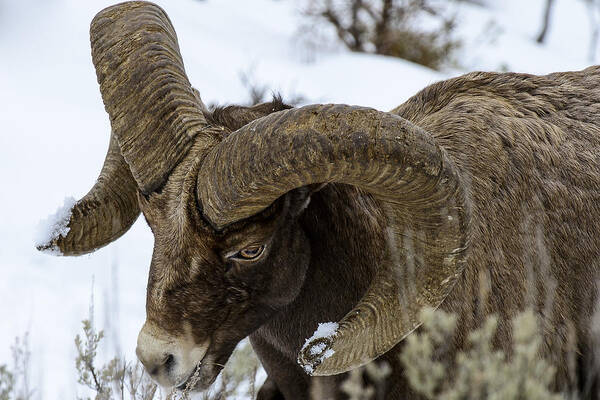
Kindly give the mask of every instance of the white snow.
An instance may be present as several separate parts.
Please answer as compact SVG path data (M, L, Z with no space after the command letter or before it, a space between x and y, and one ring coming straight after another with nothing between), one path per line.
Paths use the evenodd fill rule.
M34 244L36 247L41 246L46 246L54 240L67 235L70 229L68 226L72 212L72 208L75 204L77 202L75 198L69 196L64 199L62 206L57 209L55 213L40 221L34 240ZM55 255L62 255L59 248L54 246L41 250L44 252Z
M309 352L312 355L316 355L320 353L324 350L325 350L326 346L323 342L312 347Z
M303 352L310 346L309 351L308 349L309 354L315 356L321 354L321 356L317 359L321 362L330 357L335 353L333 349L327 349L325 352L326 344L322 342L315 344L311 344L314 340L325 338L331 338L335 336L339 327L339 324L335 322L326 322L324 323L319 323L317 329L310 338L306 339L301 351ZM311 375L314 371L313 366L309 364L301 365L305 371Z
M306 339L305 343L302 349L303 351L307 345L311 342L317 339L324 338L330 338L334 336L337 332L339 325L337 322L326 322L324 323L319 323L317 329L310 338ZM317 354L312 352L315 349L311 349L311 355L312 354Z
M31 243L38 221L48 215L69 193L81 198L95 182L108 147L110 124L102 103L90 55L88 25L97 11L121 0L0 0L0 179L3 188L0 197L0 313L0 364L11 362L10 344L28 330L32 353L32 383L41 399L72 399L87 393L76 384L73 337L81 330L80 321L87 316L92 275L96 283L96 326L105 329L106 338L98 353L106 360L117 351L134 361L136 336L145 319L145 290L154 237L141 218L120 240L88 256L55 258L39 253ZM465 45L458 55L460 68L440 73L401 60L365 54L354 54L334 45L335 52L315 51L303 47L299 39L299 2L292 0L153 0L167 11L176 29L190 82L201 91L205 104L245 102L248 94L238 77L241 72L252 73L255 81L281 92L285 99L298 92L310 102L332 102L364 105L383 110L391 109L430 83L471 70L509 70L534 73L581 69L592 63L588 60L589 22L584 1L557 0L546 46L539 46L533 40L538 31L545 0L488 0L489 9L463 3L459 11L459 25Z

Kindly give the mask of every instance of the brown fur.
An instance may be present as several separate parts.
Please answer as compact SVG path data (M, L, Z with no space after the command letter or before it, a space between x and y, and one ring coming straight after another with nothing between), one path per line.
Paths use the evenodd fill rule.
M544 334L543 353L558 369L554 385L557 390L578 390L582 398L597 398L597 374L591 367L597 350L589 328L595 308L600 255L600 67L574 73L543 75L475 73L432 85L392 111L429 131L463 173L472 207L472 234L465 272L441 308L459 314L459 330L452 347L456 350L464 348L466 333L480 325L487 314L500 315L496 345L510 353L511 341L510 318L529 305L539 312ZM147 318L171 333L181 332L183 322L190 322L197 342L212 336L212 343L203 366L201 387L211 383L239 340L248 335L270 378L258 398L308 399L312 379L296 363L297 353L318 322L339 320L355 305L366 289L383 254L387 222L383 208L372 196L348 185L330 184L313 193L314 188L301 188L286 194L261 214L217 232L204 221L195 194L196 177L202 161L193 147L169 177L161 192L140 198L140 206L156 238L148 286ZM413 398L397 361L402 343L383 356L393 367L386 399ZM242 263L225 260L224 254L254 243L268 243L267 254L256 263ZM236 114L242 109L226 108L213 113L211 121L234 128L256 117ZM337 388L344 375L319 380L319 384Z
M251 107L247 107L235 105L225 106L218 106L213 111L204 113L208 123L226 127L231 131L234 131L256 119L274 112L292 108L292 107L284 103L280 96L275 96L271 102L257 104Z
M442 307L459 315L460 330L455 343L456 348L463 348L466 333L480 325L485 315L496 313L501 318L496 343L510 354L510 318L527 306L534 307L541 317L544 339L543 353L558 369L555 382L556 389L579 390L582 398L597 398L597 373L594 367L596 349L594 339L590 334L591 320L596 305L598 272L600 268L600 118L600 67L591 67L584 71L536 76L521 74L474 73L433 85L392 111L412 121L431 133L464 173L470 184L473 235L468 265L462 279ZM480 280L489 280L489 293L480 296Z

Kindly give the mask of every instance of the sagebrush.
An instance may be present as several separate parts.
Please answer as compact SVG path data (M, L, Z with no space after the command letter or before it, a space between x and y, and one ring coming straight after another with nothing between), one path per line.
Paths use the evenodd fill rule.
M406 345L401 356L401 361L405 369L405 373L412 387L427 399L450 400L559 400L564 398L562 394L552 392L550 388L556 369L539 355L542 340L536 315L532 310L525 311L513 318L513 353L510 358L503 352L495 349L491 343L497 327L497 316L489 316L483 326L469 334L470 348L465 352L458 353L453 364L444 362L443 353L456 328L456 316L438 310L424 309L421 314L424 328L421 333L412 333L406 340Z

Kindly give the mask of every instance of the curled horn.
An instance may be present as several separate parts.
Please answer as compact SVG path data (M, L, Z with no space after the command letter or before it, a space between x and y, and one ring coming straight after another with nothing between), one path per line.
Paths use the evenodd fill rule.
M425 306L437 308L447 296L464 269L464 251L467 246L469 213L458 170L430 134L398 116L371 109L341 105L315 105L272 114L243 127L229 136L206 156L197 181L197 192L206 218L218 229L258 213L287 191L309 184L335 182L356 185L380 201L388 220L387 241L380 246L385 249L385 258L364 296L340 322L334 335L311 340L300 350L299 361L312 375L328 375L340 373L369 362L387 351L420 325L419 312Z
M103 100L123 156L129 165L134 178L143 194L149 194L161 188L169 175L195 142L204 140L207 148L215 144L217 140L202 114L202 103L189 82L185 72L174 28L165 12L159 6L145 2L127 2L103 9L92 21L90 31L92 55Z
M91 252L115 240L126 232L135 221L140 213L137 197L137 185L127 165L120 152L115 136L111 134L109 148L100 174L93 188L71 208L69 220L64 222L68 232L62 234L58 232L46 242L38 245L38 250L45 251L58 252L62 255L74 256Z

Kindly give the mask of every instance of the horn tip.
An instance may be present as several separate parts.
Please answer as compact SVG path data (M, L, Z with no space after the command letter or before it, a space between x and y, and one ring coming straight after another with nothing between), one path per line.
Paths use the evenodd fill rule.
M48 254L61 256L65 254L59 243L62 239L66 237L70 230L70 222L73 208L77 202L74 197L66 197L62 206L58 208L55 212L39 223L34 243L35 247L40 251Z
M333 350L334 338L337 333L339 327L338 323L332 322L318 324L318 328L311 337L306 340L299 353L297 361L307 374L312 376L329 375L326 373L321 373L319 366L326 360L332 356L336 352Z
M41 244L36 244L35 246L37 250L41 252L49 255L58 256L62 256L64 255L59 246L58 245L56 240L47 243Z

